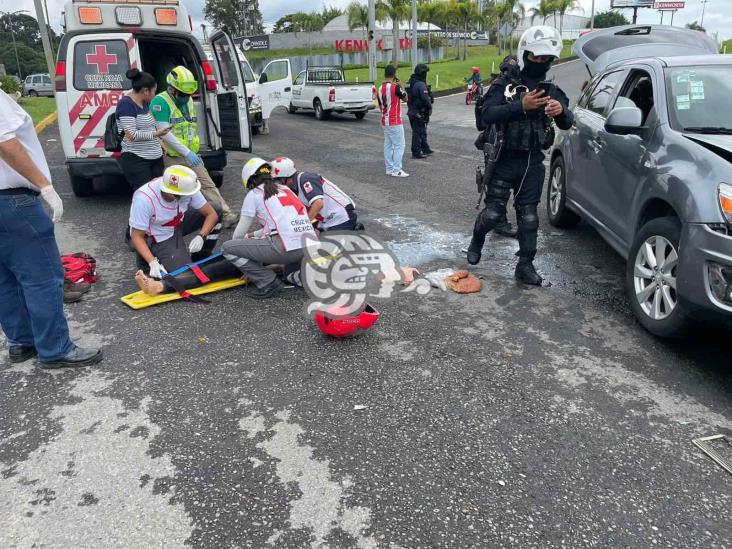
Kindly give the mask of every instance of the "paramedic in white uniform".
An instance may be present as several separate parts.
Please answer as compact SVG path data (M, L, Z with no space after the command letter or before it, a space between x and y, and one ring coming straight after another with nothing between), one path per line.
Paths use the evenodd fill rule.
M233 239L223 244L222 249L224 256L235 265L252 284L247 289L247 295L259 299L270 297L280 289L282 284L273 271L263 264L278 265L299 264L302 259L306 236L314 236L315 232L305 207L291 190L271 179L271 165L261 158L252 158L245 165L242 171L242 180L248 191L244 201L239 222L235 230ZM255 221L259 222L262 228L254 232L248 232Z

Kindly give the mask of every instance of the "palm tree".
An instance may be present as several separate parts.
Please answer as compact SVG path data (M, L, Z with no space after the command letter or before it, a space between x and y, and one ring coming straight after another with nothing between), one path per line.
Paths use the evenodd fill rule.
M363 33L364 39L366 39L366 35L369 23L368 8L366 5L362 4L356 0L353 0L348 6L346 10L348 27L350 32L360 28Z
M546 20L555 13L555 0L540 0L539 4L535 7L530 9L530 18L532 26L535 18L540 17L542 18L542 24L546 24Z
M406 0L377 0L377 17L383 22L391 19L392 25L392 31L394 43L394 47L392 51L392 63L398 64L399 38L399 30L400 22L409 19L410 15L410 6Z
M449 34L450 28L456 28L458 23L457 18L457 0L442 0L438 2L438 18L446 32ZM446 39L449 46L449 38Z
M462 26L464 33L467 33L470 26L481 18L481 15L477 5L474 0L460 0L456 6L456 14ZM467 37L464 37L463 42L463 49L462 60L467 59Z
M503 3L496 5L495 11L501 26L506 25L510 28L509 37L521 21L525 16L526 10L524 5L518 0L504 0ZM499 50L502 49L499 43ZM504 40L504 47L505 45L506 40Z
M431 26L436 24L440 20L441 2L434 2L427 0L429 1L418 3L418 16L419 20L428 23L428 31L427 35L428 41L428 63L432 63L431 40Z
M567 11L578 9L583 11L583 9L577 0L553 0L555 8L560 15L560 25L559 29L560 33L560 36L562 36L563 24L563 18Z

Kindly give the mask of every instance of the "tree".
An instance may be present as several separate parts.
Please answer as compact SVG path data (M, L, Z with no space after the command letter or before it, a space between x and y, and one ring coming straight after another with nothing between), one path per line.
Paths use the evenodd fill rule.
M419 20L428 23L427 40L428 46L428 63L432 62L431 26L437 24L440 19L440 13L441 7L440 2L425 1L418 4L418 16Z
M686 28L702 32L706 32L706 29L697 23L697 21L693 21L690 23L686 24Z
M20 73L18 70L18 64L16 61L15 50L11 41L0 43L0 64L4 64L8 74L14 74L20 77L23 77L33 73L46 73L48 70L42 48L31 48L25 44L16 42L18 58L20 65Z
M530 9L530 18L532 26L534 21L537 17L542 17L542 24L546 24L547 19L554 14L556 10L554 0L540 0L539 4L535 7Z
M583 9L577 0L553 0L553 4L560 16L560 27L559 25L560 36L562 36L563 26L563 18L567 11L579 9L579 10L583 10Z
M595 14L594 21L594 28L606 28L630 24L630 21L621 12L610 10L608 11L602 12ZM590 28L590 22L588 22L585 28Z
M324 26L334 19L344 14L343 10L339 8L331 6L327 7L324 5L320 14Z
M508 36L510 36L521 21L525 16L526 12L525 6L518 0L506 0L502 3L498 4L494 8L500 27L507 26L509 30ZM502 48L499 40L499 50L504 49L507 44L505 39L504 41L504 48Z
M394 45L392 52L392 63L398 64L398 53L400 48L399 35L399 29L401 21L408 20L411 14L410 3L405 0L377 0L377 18L383 22L390 20L392 24L392 30Z
M225 29L236 37L255 35L263 33L263 27L262 16L258 6L258 0L206 0L204 11L204 17L215 27L221 29Z
M369 23L368 8L366 5L362 4L356 0L353 0L348 6L346 10L348 27L351 32L357 29L361 29L365 40Z
M463 39L463 49L462 60L467 59L467 35L468 29L482 18L478 7L474 0L461 0L456 5L456 14L464 33L466 33Z
M276 21L273 27L272 33L277 33L294 32L292 20L294 14L286 14Z

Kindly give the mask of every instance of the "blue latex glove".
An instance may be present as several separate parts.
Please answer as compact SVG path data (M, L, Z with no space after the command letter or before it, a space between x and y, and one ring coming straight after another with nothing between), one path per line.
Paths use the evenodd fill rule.
M189 151L186 155L185 157L188 162L191 166L198 166L202 164L202 160L201 159L197 154L192 151Z

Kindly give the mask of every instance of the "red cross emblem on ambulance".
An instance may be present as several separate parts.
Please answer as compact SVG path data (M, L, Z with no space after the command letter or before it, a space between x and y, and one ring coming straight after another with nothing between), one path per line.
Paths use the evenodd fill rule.
M86 54L86 62L89 66L93 64L97 66L97 74L109 74L110 65L114 65L118 63L118 56L115 54L111 54L107 53L106 45L102 44L96 44L94 53L90 53Z

